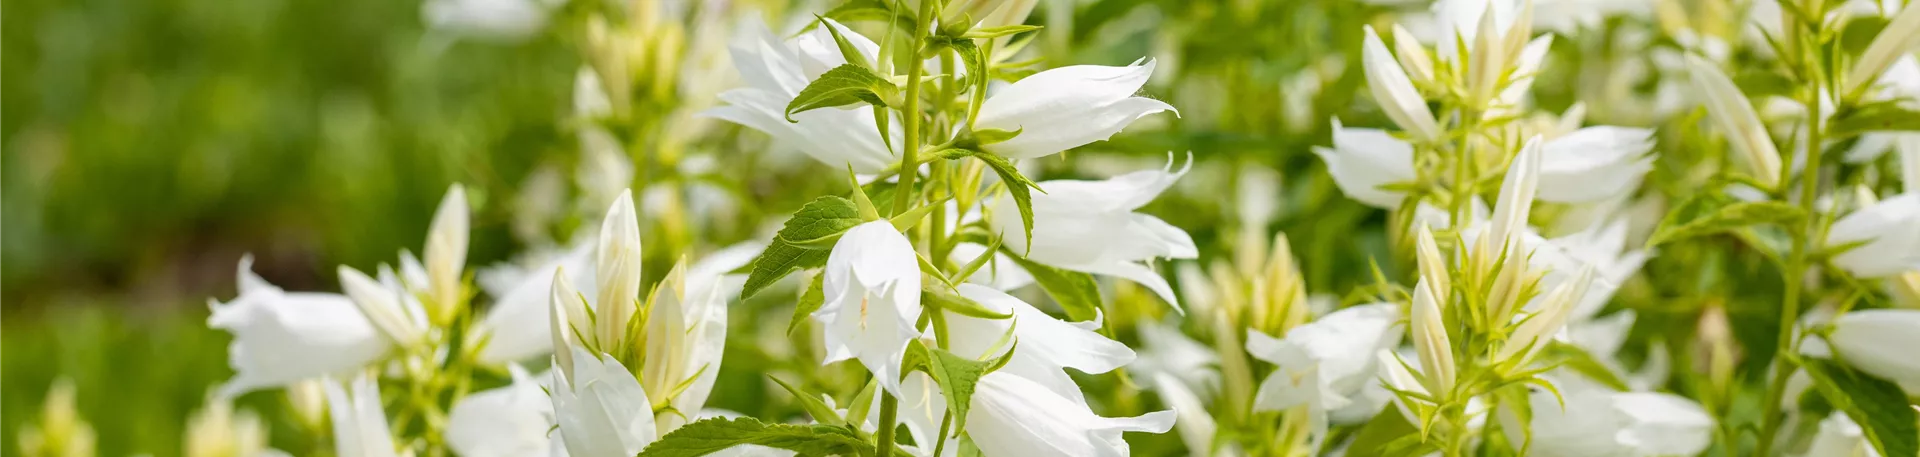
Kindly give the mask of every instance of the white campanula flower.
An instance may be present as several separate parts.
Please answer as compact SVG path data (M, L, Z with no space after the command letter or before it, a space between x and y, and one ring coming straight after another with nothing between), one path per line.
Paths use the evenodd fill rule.
M1332 134L1333 148L1314 147L1314 152L1324 160L1335 183L1347 197L1378 208L1391 209L1397 208L1405 197L1405 192L1381 187L1389 184L1415 181L1412 145L1391 135L1383 130L1363 128L1345 128L1336 117L1332 122Z
M553 404L538 379L552 379L548 376L530 376L517 366L509 365L512 383L506 386L479 392L461 398L450 410L444 434L447 445L462 457L480 457L547 456L554 445L549 432L554 426Z
M1375 364L1371 356L1377 351L1398 346L1404 331L1398 324L1400 314L1398 306L1392 303L1376 303L1342 309L1288 330L1284 339L1276 339L1257 330L1248 330L1246 348L1251 356L1277 365L1277 369L1260 384L1254 405L1255 410L1276 411L1307 405L1315 439L1324 438L1327 426L1327 411L1345 407L1361 389L1373 381Z
M1133 361L1137 355L1132 349L1097 332L1099 321L1069 322L1052 317L1021 300L989 287L972 284L962 284L956 288L960 295L996 312L1012 314L1012 319L986 319L958 316L949 318L950 349L957 354L972 355L987 355L1010 327L1015 340L1019 342L1018 348L1001 371L1018 375L1047 387L1063 397L1085 404L1080 389L1061 368L1070 368L1089 374L1105 373Z
M1880 457L1878 453L1867 440L1861 427L1842 412L1836 411L1820 421L1817 432L1808 447L1804 457Z
M550 397L558 434L568 455L579 457L610 457L635 455L657 438L655 419L647 393L629 370L611 355L603 354L596 355L579 346L569 346L567 357L555 357L566 362L556 364Z
M967 431L985 455L1017 455L1041 457L1069 457L1090 456L1113 457L1129 455L1129 448L1122 435L1126 432L1164 433L1173 427L1176 417L1174 411L1158 411L1135 417L1105 417L1096 414L1084 405L1053 393L1031 380L1009 373L994 372L982 377L976 387L968 416Z
M1694 455L1704 451L1710 443L1714 426L1713 418L1698 404L1687 398L1671 394L1648 392L1614 392L1602 387L1576 382L1555 382L1560 395L1536 387L1530 394L1531 423L1527 425L1533 434L1526 451L1533 454L1575 457L1647 457L1671 455ZM1500 419L1511 429L1518 429L1517 417L1503 409Z
M1120 67L1091 65L1077 65L1051 69L1020 79L993 94L981 104L975 129L995 129L1020 133L1010 139L984 146L986 150L1005 157L1016 159L1043 157L1093 142L1107 139L1141 117L1158 112L1174 110L1169 104L1155 99L1134 96L1153 73L1156 63L1150 60L1145 63Z
M833 27L870 62L874 62L879 47L869 39L828 19L823 26L783 43L762 23L754 23L731 47L733 62L747 86L722 92L720 99L729 105L708 110L702 114L743 125L770 135L780 144L790 145L819 161L835 168L850 166L858 173L878 173L899 161L887 146L902 147L902 128L897 126L888 129L890 140L884 142L877 128L873 110L863 105L853 109L817 109L795 114L789 123L784 110L800 91L824 72L847 62L826 27ZM887 122L899 124L891 113Z
M736 267L742 262L716 267L708 261L718 259L732 263L733 259L714 256L691 270L677 269L656 289L647 320L646 364L640 374L649 397L666 401L673 409L656 418L660 435L686 424L685 412L701 410L711 392L721 366L727 327L727 297L714 269L722 271ZM747 254L758 254L757 248Z
M1628 221L1624 219L1615 220L1566 236L1543 240L1536 235L1529 235L1526 242L1534 254L1529 263L1534 267L1548 272L1541 285L1546 288L1554 287L1585 267L1594 269L1595 276L1587 292L1571 310L1570 321L1583 321L1597 314L1620 286L1635 274L1649 257L1645 250L1627 250Z
M1023 228L1013 199L1002 196L994 205L990 222L994 230L1002 234L1004 243L1016 253L1026 253L1028 259L1063 269L1124 278L1144 285L1178 310L1179 304L1169 283L1143 263L1158 258L1188 259L1197 257L1197 249L1188 234L1156 217L1134 212L1166 190L1192 166L1190 160L1187 167L1172 172L1170 162L1166 169L1138 171L1100 181L1054 180L1037 183L1046 192L1032 194L1033 226L1031 245L1022 234Z
M1910 192L1860 208L1836 221L1827 231L1826 246L1838 247L1853 243L1862 243L1834 256L1832 262L1858 276L1871 278L1897 275L1904 272L1920 270L1920 227L1920 193Z
M374 378L363 374L352 379L350 387L343 387L337 382L330 380L325 383L326 395L333 429L336 457L395 457L399 456L382 407L378 386Z
M1541 175L1537 198L1542 201L1564 203L1584 203L1600 201L1626 194L1637 188L1642 178L1652 167L1649 152L1653 146L1652 129L1598 126L1585 128L1552 139L1542 144Z
M909 240L885 220L864 223L845 232L835 244L824 267L822 283L825 301L812 317L824 325L823 336L828 353L825 364L856 357L889 392L899 395L900 361L909 341L921 335L915 325L921 314L921 276L915 251Z
M1920 346L1920 320L1920 310L1904 309L1874 309L1849 312L1832 320L1833 331L1827 338L1833 353L1850 365L1872 375L1899 383L1904 386L1920 386L1920 359L1913 356L1912 349Z
M1372 96L1386 115L1418 141L1433 141L1441 138L1442 132L1430 109L1395 56L1388 49L1371 26L1366 26L1363 47L1363 68Z
M1739 157L1743 158L1755 180L1769 186L1778 185L1782 166L1780 154L1751 103L1726 74L1714 63L1698 56L1690 55L1686 58L1688 75L1703 98L1708 116L1721 131Z
M1157 322L1143 322L1135 328L1142 344L1135 360L1128 365L1129 373L1137 375L1150 383L1159 383L1163 374L1181 382L1186 388L1208 396L1218 392L1220 385L1220 374L1216 368L1220 362L1220 355L1204 344L1189 337L1173 325ZM1199 287L1191 287L1183 290L1193 290Z
M288 385L298 381L354 371L377 361L393 347L392 340L381 332L350 298L340 294L284 291L252 273L250 256L240 259L238 271L239 296L225 303L210 302L211 314L207 325L232 333L234 338L229 347L230 366L238 373L218 390L222 396L233 396L262 388Z
M1176 413L1175 430L1188 450L1188 455L1195 457L1206 457L1216 455L1214 441L1218 427L1216 421L1205 408L1205 403L1179 378L1167 373L1153 373L1151 379L1152 390ZM1225 449L1218 451L1218 455L1238 455L1237 449Z
M499 290L490 292L495 298L493 304L475 324L476 333L485 339L478 353L479 362L492 365L503 364L548 354L553 350L548 319L549 298L553 285L552 271L557 269L563 271L571 284L584 290L597 290L591 260L593 243L583 243L557 258L543 262L537 267L522 273L518 273Z
M431 29L450 32L459 36L502 42L517 42L525 40L540 32L546 25L549 3L538 0L429 0L421 5L421 15Z

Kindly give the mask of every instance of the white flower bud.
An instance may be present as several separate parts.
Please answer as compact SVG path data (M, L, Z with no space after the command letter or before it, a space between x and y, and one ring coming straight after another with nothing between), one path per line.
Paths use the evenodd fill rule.
M594 303L595 315L595 342L600 351L612 353L625 353L624 348L629 341L628 328L637 311L642 279L642 255L637 213L630 192L622 192L609 209L600 229L596 259L596 283L599 287Z
M1445 396L1452 391L1455 381L1455 366L1450 339L1444 320L1443 305L1435 296L1430 286L1422 282L1415 285L1412 303L1411 322L1411 331L1424 373L1435 395Z
M1582 268L1577 278L1562 283L1545 296L1539 310L1526 318L1508 336L1496 355L1495 360L1504 361L1519 359L1518 365L1525 365L1566 323L1569 316L1584 296L1594 274L1593 268Z
M1920 227L1920 199L1920 193L1907 193L1863 207L1839 219L1828 230L1825 244L1831 248L1854 243L1863 243L1832 257L1833 263L1861 277L1872 278L1891 276L1920 269Z
M1442 137L1442 132L1425 101L1395 57L1387 48L1372 27L1365 27L1363 53L1364 72L1372 95L1386 115L1418 141L1433 141Z
M424 251L431 304L430 314L437 323L446 323L453 313L453 307L461 303L464 298L462 289L463 269L467 254L469 239L469 213L467 201L462 185L454 184L441 202L431 223Z
M404 291L383 284L349 266L341 265L337 270L344 292L359 308L361 312L396 344L402 347L410 347L421 343L425 330L408 318L403 308Z
M1770 187L1778 185L1782 167L1780 156L1766 129L1749 101L1717 65L1698 56L1689 55L1686 59L1690 78L1695 87L1705 99L1708 115L1727 138L1733 149L1741 155L1751 170L1756 181Z
M1870 43L1841 82L1841 95L1850 96L1868 87L1898 59L1911 51L1916 38L1920 38L1920 8L1908 7L1901 10L1880 32Z

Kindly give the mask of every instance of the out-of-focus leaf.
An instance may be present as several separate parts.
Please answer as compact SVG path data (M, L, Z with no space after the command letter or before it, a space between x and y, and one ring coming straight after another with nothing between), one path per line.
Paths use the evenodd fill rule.
M1907 396L1897 384L1859 371L1828 359L1803 358L1800 365L1814 381L1816 387L1834 407L1844 412L1859 425L1870 443L1884 456L1905 455L1920 455L1920 425L1916 425L1916 412L1908 403Z

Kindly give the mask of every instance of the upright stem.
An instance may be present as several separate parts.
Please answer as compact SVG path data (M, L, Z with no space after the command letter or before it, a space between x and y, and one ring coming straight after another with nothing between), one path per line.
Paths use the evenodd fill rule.
M933 10L932 6L939 2L926 1L922 3L922 7L916 20L916 30L909 46L909 55L907 82L903 110L906 146L904 150L900 168L899 186L895 189L895 201L892 212L898 214L909 209L908 205L911 201L913 182L917 175L917 170L920 135L920 116L919 98L925 65L921 61L920 53Z
M890 457L894 447L898 400L890 393L880 388L881 401L878 421L879 427L877 431L875 443L878 457Z
M1782 421L1782 394L1794 369L1791 359L1784 356L1794 351L1794 329L1799 317L1800 296L1809 266L1808 258L1811 253L1811 233L1819 218L1813 217L1819 177L1822 134L1820 98L1817 82L1807 101L1809 109L1807 147L1801 182L1799 205L1808 216L1803 223L1794 225L1791 230L1792 252L1784 269L1785 295L1783 299L1775 359L1776 369L1766 394L1764 406L1764 420L1758 445L1758 455L1768 455Z

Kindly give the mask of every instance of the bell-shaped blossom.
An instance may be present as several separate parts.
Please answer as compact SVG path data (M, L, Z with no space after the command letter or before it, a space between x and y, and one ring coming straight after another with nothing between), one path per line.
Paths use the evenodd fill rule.
M554 284L552 272L557 269L565 272L569 282L583 290L598 290L592 266L593 243L583 243L558 258L543 262L537 267L519 274L497 293L493 304L475 324L476 331L485 341L477 353L480 362L492 365L518 361L550 353L553 349L548 320L549 296Z
M1583 203L1599 201L1633 192L1651 166L1651 158L1647 154L1653 146L1651 129L1603 126L1585 128L1552 139L1542 144L1541 175L1537 198L1543 201L1562 203Z
M1870 374L1908 386L1920 386L1920 358L1914 357L1911 351L1920 345L1920 320L1920 310L1906 309L1875 309L1849 312L1832 320L1833 331L1827 338L1833 352L1850 365Z
M900 361L909 341L920 336L915 325L921 314L921 276L915 251L909 240L885 220L864 223L846 231L833 247L823 271L823 289L825 301L812 317L825 325L823 336L828 353L826 364L856 357L889 392L899 395Z
M1254 405L1255 410L1270 411L1283 410L1302 405L1308 406L1314 437L1323 438L1326 431L1328 411L1346 406L1351 398L1374 378L1375 361L1370 357L1377 351L1398 346L1405 330L1397 325L1399 318L1398 305L1391 303L1377 303L1346 308L1326 315L1312 322L1289 329L1284 339L1277 339L1256 330L1248 330L1246 348L1251 356L1277 365L1277 369L1260 384Z
M1708 116L1721 131L1733 148L1749 167L1753 178L1759 182L1769 186L1778 185L1782 166L1780 154L1749 100L1717 65L1698 56L1688 55L1687 60L1687 70L1695 88L1700 92L1707 109Z
M569 345L568 363L556 364L550 397L558 434L568 455L582 457L610 457L635 455L658 437L651 403L644 389L628 369L611 355L603 354L596 355L583 348Z
M1150 60L1142 64L1123 66L1076 65L1046 70L1021 79L1002 88L984 101L979 110L975 129L995 129L1020 133L1010 139L984 146L989 152L1014 159L1043 157L1093 142L1107 139L1141 117L1173 109L1170 105L1155 99L1134 96L1153 73L1156 63Z
M337 294L284 291L252 273L250 256L239 261L238 278L239 296L225 303L210 302L211 314L207 325L232 333L234 338L229 347L230 366L238 373L220 388L220 396L233 396L261 388L287 385L298 381L354 371L377 361L393 347L391 339L383 334L349 297Z
M381 405L381 399L376 381L372 377L362 374L354 378L350 387L342 387L339 383L329 380L325 385L328 408L333 428L336 457L381 457L398 456L393 438L389 430L388 422Z
M878 48L871 40L829 19L822 26L783 43L762 23L754 23L737 42L730 47L733 62L747 86L726 91L719 98L729 105L704 111L703 115L734 122L772 136L777 144L790 145L819 161L835 168L851 166L858 173L879 173L899 161L887 146L902 147L902 127L888 128L890 138L883 140L877 127L874 111L864 106L851 109L817 109L794 114L790 123L785 108L808 84L830 69L847 63L826 27L834 27L869 62L875 62ZM887 114L889 123L898 124L893 114Z
M506 386L479 392L461 398L450 410L444 434L447 445L462 457L487 457L548 456L553 446L550 431L554 426L553 405L539 379L552 379L547 376L530 376L517 366L509 365L512 383Z
M1055 180L1038 183L1045 192L1032 194L1033 227L1031 245L1022 234L1023 228L1013 199L1001 196L993 208L992 228L1003 235L1003 242L1015 252L1024 252L1030 260L1068 270L1121 277L1144 285L1178 310L1180 305L1169 282L1143 263L1159 257L1179 259L1196 258L1198 252L1189 234L1156 217L1134 212L1166 190L1192 166L1191 161L1181 169L1143 170L1099 181Z
M1363 68L1372 96L1385 114L1415 139L1421 141L1433 141L1441 138L1442 132L1426 102L1396 58L1388 49L1371 26L1366 26L1362 53Z
M1838 247L1855 243L1859 245L1833 256L1832 262L1857 276L1873 278L1897 275L1909 271L1920 270L1920 227L1920 193L1909 192L1861 208L1841 218L1832 225L1827 232L1826 243L1829 247Z
M1558 381L1559 394L1536 387L1530 394L1531 421L1527 426L1533 434L1527 449L1531 454L1576 457L1589 457L1695 455L1705 450L1711 441L1714 428L1713 418L1700 405L1689 399L1671 394L1647 392L1614 392L1601 387ZM1517 418L1508 412L1499 416L1509 429L1518 429Z
M1041 457L1122 456L1130 454L1122 432L1165 433L1173 427L1176 417L1174 411L1158 411L1135 417L1114 418L1097 415L1085 406L1051 392L1037 383L1013 374L995 372L982 377L976 386L968 416L967 432L985 455L1017 455Z
M1136 355L1130 348L1098 333L1099 321L1069 322L1055 318L1019 299L989 287L972 284L962 284L957 287L958 294L996 312L1012 314L1013 319L986 319L958 316L948 318L949 349L957 354L976 357L985 356L1010 328L1019 346L1001 371L1016 374L1047 387L1063 397L1084 403L1080 389L1061 368L1071 368L1089 374L1105 373L1133 361Z
M1880 457L1878 453L1867 439L1861 427L1842 412L1836 411L1819 422L1817 432L1808 447L1804 457Z
M1415 181L1415 175L1412 145L1378 129L1345 128L1336 117L1332 122L1332 134L1333 148L1314 147L1314 152L1324 160L1337 186L1350 198L1375 207L1387 209L1397 208L1405 197L1405 192L1382 188L1389 184Z

